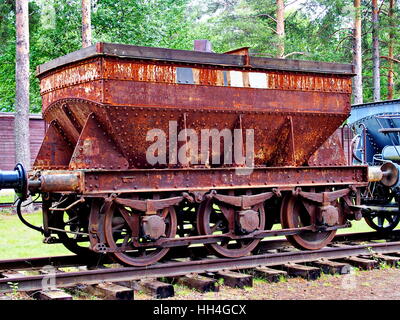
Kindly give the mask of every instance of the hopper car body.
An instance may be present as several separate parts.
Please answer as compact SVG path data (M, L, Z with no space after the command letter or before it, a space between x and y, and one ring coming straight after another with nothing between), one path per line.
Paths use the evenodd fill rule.
M348 220L360 219L361 191L367 187L369 179L368 165L353 165L346 130L340 127L350 113L351 82L353 65L251 57L246 47L223 54L99 43L92 46L53 60L38 67L43 107L43 117L49 126L32 170L26 175L22 167L17 167L13 177L14 185L3 183L2 187L14 187L25 195L39 193L43 199L43 233L47 242L61 242L72 251L81 254L108 254L120 262L133 266L142 266L157 262L174 246L203 245L219 256L238 257L252 253L263 238L284 234L294 246L303 249L318 249L328 244L338 229L350 226ZM276 222L283 227L279 230L270 230Z

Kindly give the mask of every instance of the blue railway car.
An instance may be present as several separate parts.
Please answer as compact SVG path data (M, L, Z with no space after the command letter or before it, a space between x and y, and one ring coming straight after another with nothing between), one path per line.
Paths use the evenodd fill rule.
M397 177L400 170L400 99L371 103L353 105L350 117L348 119L348 124L354 129L355 135L353 141L353 158L355 163L367 163L370 167L380 166L386 169L387 177L379 182L371 182L362 195L362 211L367 223L376 230L381 231L390 231L394 229L400 221L400 213L399 209L400 199L400 179Z

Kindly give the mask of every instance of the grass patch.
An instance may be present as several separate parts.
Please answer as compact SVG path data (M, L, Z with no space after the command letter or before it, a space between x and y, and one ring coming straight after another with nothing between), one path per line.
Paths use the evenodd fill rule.
M0 194L0 203L11 203L15 201L14 195L10 194Z
M351 221L352 227L350 228L337 229L337 234L342 234L360 232L373 232L374 230L366 223L364 219L363 219L359 221ZM279 230L283 227L279 224L274 224L272 230ZM279 236L277 237L272 238L274 239L283 239L286 237L284 236ZM400 225L395 228L396 229L400 229Z
M368 232L375 231L370 227L368 226L364 219L363 219L359 221L351 221L352 227L350 228L339 229L337 232L337 234L342 234L356 232Z
M379 269L384 270L388 269L392 269L392 266L387 263L383 261L379 263Z
M24 258L45 256L52 255L61 255L72 254L61 244L44 244L42 234L23 225L19 218L15 215L0 214L0 259ZM42 226L42 215L41 211L24 215L27 221L37 226Z
M185 286L178 284L174 284L175 297L176 296L186 296L192 294L194 290L191 289Z
M16 196L14 191L12 190L0 190L0 204L5 203L14 203L16 200ZM36 195L34 196L33 196L31 200L33 200L36 202L41 202L43 197Z
M267 280L265 278L259 277L253 277L253 283L256 284L262 284L267 283Z

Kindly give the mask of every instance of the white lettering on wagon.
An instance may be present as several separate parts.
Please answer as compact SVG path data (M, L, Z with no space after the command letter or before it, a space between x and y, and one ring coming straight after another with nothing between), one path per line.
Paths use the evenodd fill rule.
M213 165L230 165L235 164L236 168L236 174L241 175L250 175L254 166L254 129L246 129L244 133L242 129L236 129L232 130L226 128L221 130L215 129L201 129L200 132L189 128L181 129L178 134L178 125L176 121L169 121L169 126L168 135L161 129L155 128L148 131L146 137L146 142L154 142L146 149L146 160L151 165L159 164L163 165L170 164L181 164L185 166L191 164L200 164L208 166ZM200 133L200 138L197 136Z

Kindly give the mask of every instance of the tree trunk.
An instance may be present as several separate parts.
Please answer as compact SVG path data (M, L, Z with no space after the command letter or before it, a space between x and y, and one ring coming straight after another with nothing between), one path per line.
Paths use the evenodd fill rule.
M362 73L362 58L361 35L361 0L354 0L355 15L354 18L354 38L353 57L353 61L355 68L355 76L353 79L353 95L355 104L363 104L363 96Z
M277 57L281 59L284 55L285 51L285 46L284 42L285 36L284 15L285 8L284 5L284 0L276 0L276 6L277 4L276 11L276 25L277 23L276 30L278 39L277 50Z
M15 118L14 122L15 128L15 150L16 162L22 163L24 167L28 170L30 169L30 153L29 130L29 46L29 30L28 7L28 0L16 0L16 85Z
M378 7L377 0L372 0L372 24L373 28L372 32L373 60L373 98L374 102L381 101L380 92L380 65L379 44L379 40L378 27L379 29L378 20Z
M91 22L91 1L89 0L82 0L82 47L84 48L92 45L92 41Z
M389 0L389 12L388 12L390 28L389 34L388 51L388 55L389 59L388 60L389 66L388 77L387 98L388 100L392 100L394 95L394 64L393 60L394 56L394 43L395 35L394 31L396 27L395 22L393 19L394 17L395 4L395 0Z
M29 52L29 9L27 0L16 0L16 87L15 110L14 126L15 136L15 158L17 163L21 163L26 170L30 170L31 165L30 152L29 123L29 109L30 105L29 96L29 77L30 73ZM33 205L26 205L23 209L24 212L33 212ZM29 197L26 202L31 202L31 198Z

